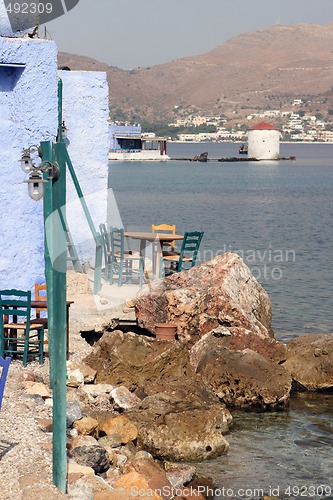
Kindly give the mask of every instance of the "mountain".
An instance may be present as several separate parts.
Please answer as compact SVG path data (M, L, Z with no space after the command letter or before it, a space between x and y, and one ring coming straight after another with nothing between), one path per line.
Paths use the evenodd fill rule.
M234 37L218 46L210 52L201 55L174 60L168 63L145 68L140 67L130 70L124 70L84 57L59 52L59 66L68 66L73 70L107 71L110 92L110 109L111 117L117 119L122 117L132 120L168 121L191 114L238 116L245 116L255 109L276 109L292 103L294 99L299 98L305 102L306 111L326 115L329 109L333 108L333 23L324 25L302 24L294 26L278 26Z

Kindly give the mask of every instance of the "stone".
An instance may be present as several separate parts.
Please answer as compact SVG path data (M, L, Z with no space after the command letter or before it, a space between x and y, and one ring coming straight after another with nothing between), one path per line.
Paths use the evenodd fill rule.
M183 486L191 481L194 477L196 473L195 467L190 465L186 465L180 466L176 465L176 466L171 467L166 471L166 475L169 481L175 489Z
M81 371L77 368L73 369L69 368L67 368L67 375L66 384L68 387L72 387L77 388L83 385L84 383L84 376Z
M68 466L68 474L81 474L81 476L85 476L94 475L95 473L93 468L86 466L81 465L71 461L69 461Z
M91 446L97 445L99 444L97 440L92 436L88 435L78 435L72 439L71 448L73 448L81 446L86 446L84 445Z
M114 483L114 489L122 488L126 491L131 493L133 497L144 498L148 498L156 500L163 500L166 498L172 498L163 496L163 498L155 492L151 490L148 482L144 476L135 471L132 471L122 475L120 479Z
M234 351L241 351L245 349L250 349L262 355L266 360L276 364L285 361L287 354L287 348L285 344L269 337L264 337L251 331L238 327L230 328L220 327L209 332L202 337L190 350L190 359L192 367L195 369L203 356L211 349L219 347L224 347Z
M52 391L45 384L38 382L34 382L26 381L24 385L25 385L25 391L27 394L31 394L40 396L44 399L51 398L52 396Z
M24 371L24 372L20 374L20 380L23 382L28 382L26 381L35 382L43 382L43 379L42 381L41 377L30 371Z
M222 434L227 432L232 418L229 411L219 402L218 398L205 388L199 378L181 378L174 377L145 384L145 391L149 394L141 403L141 407L126 411L126 415L135 423L138 429L137 446L151 453L154 457L168 460L179 461L201 460L218 456L227 452L229 446Z
M107 452L104 448L97 444L88 444L88 443L81 446L75 446L69 450L69 456L79 464L85 466L90 467L97 473L103 473L108 469L110 465Z
M252 275L250 270L239 256L233 253L226 253L183 272L173 274L163 280L159 280L149 285L144 285L138 293L135 300L135 311L139 326L153 332L155 323L171 322L177 325L178 338L186 341L193 345L205 334L213 329L221 326L230 327L240 327L265 337L274 337L271 326L272 314L270 300L267 293Z
M87 416L82 418L81 419L74 422L74 427L77 431L79 435L89 435L91 434L97 429L98 425L98 421L91 417Z
M114 434L110 434L103 436L97 440L99 441L98 442L101 446L105 447L116 448L121 446L122 442L122 440L121 436L117 433L112 433Z
M36 421L41 427L45 432L52 432L53 426L53 421L52 419L38 418L37 417Z
M105 332L101 339L96 343L92 352L85 359L85 363L97 370L97 374L96 379L97 383L108 383L116 386L123 385L132 391L143 384L143 382L157 378L172 376L179 376L187 374L190 370L189 361L189 353L186 344L179 342L160 342L152 338L135 334L131 332L127 333L117 330L110 332Z
M136 439L138 433L137 428L125 415L120 415L115 417L106 419L99 427L99 432L100 436L112 434L117 434L121 436L121 440L123 444L125 444Z
M69 428L73 425L74 421L79 420L83 417L81 407L79 402L75 401L67 401L66 410L66 424L67 428Z
M283 366L292 376L296 389L307 390L311 391L328 390L333 388L333 334L310 334L300 336L294 339L287 344L287 358Z
M128 457L118 449L109 449L111 450L107 450L110 463L115 466L121 468L125 465L128 459Z
M124 410L132 408L138 405L141 401L141 399L131 392L124 386L114 388L111 392L111 396L113 400L115 410Z
M160 491L171 490L172 486L166 475L166 471L156 463L153 459L147 458L144 458L136 460L128 460L122 470L123 474L134 472L138 473L142 477L144 477L147 482L149 490L155 491Z
M257 408L261 410L268 410L286 407L289 403L292 381L289 373L281 366L271 363L259 354L249 349L241 351L232 351L223 347L219 347L210 350L202 357L197 367L197 371L211 389L228 407L247 408Z
M83 379L85 384L90 384L94 382L96 375L96 371L92 369L87 365L83 363L76 363L69 361L67 363L67 369L71 371L76 370L77 370L83 375Z
M100 383L96 384L88 385L84 385L81 389L84 393L88 395L88 397L92 399L96 398L100 396L102 397L109 398L111 393L114 388L114 386L110 384Z

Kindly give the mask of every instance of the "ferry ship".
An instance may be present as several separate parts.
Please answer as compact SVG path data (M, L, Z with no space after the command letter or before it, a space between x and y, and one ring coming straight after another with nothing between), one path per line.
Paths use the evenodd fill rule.
M157 137L153 134L143 134L141 128L141 124L129 124L127 123L121 124L117 122L110 122L109 127L109 136L110 140L109 153L108 157L111 161L115 160L128 161L166 161L170 159L166 151L167 138Z

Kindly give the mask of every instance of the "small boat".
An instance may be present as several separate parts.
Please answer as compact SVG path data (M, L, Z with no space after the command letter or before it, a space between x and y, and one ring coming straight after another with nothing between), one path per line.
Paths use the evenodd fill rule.
M239 154L248 154L248 149L247 145L243 144L239 147L238 153L239 151Z

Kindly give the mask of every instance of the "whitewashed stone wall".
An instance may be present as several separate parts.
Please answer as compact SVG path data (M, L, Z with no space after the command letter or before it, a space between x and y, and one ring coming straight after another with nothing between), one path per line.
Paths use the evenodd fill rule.
M280 154L280 149L279 140L280 134L279 130L248 130L248 158L256 158L262 160L274 160L279 158Z
M19 161L23 149L45 140L49 140L55 137L57 129L57 50L55 43L51 41L0 37L0 202L1 220L0 243L0 288L13 287L23 289L32 288L36 278L44 274L43 207L43 202L34 202L28 195L27 184L22 183L26 176L21 169ZM16 68L5 64L18 64L23 66Z
M105 73L57 71L57 49L54 42L27 38L7 38L0 35L0 207L1 211L0 254L0 289L11 287L23 289L33 289L34 282L44 280L44 236L43 201L35 202L28 195L27 184L22 183L26 177L21 169L19 161L23 149L46 140L54 140L57 134L58 116L58 73L63 81L63 117L69 130L69 152L96 227L106 220L108 163L108 90ZM73 235L80 245L82 260L89 260L95 255L89 230L80 208L74 208L80 206L69 175L67 179L68 193L68 218ZM84 245L88 238L90 244Z
M108 98L108 86L105 72L58 71L63 83L63 119L68 129L68 151L96 229L99 230L99 224L105 222L107 218L108 149L109 143L108 119L109 115ZM69 227L81 260L92 263L95 257L95 244L82 208L69 173L67 170L67 203L66 210Z

